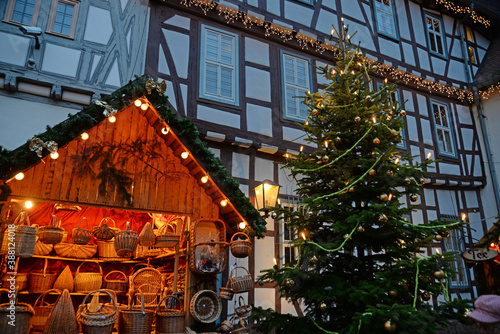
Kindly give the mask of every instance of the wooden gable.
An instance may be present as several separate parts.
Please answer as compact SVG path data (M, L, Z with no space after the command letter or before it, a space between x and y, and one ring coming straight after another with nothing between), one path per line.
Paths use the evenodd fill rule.
M230 202L224 207L220 206L220 201L227 198L212 180L202 181L202 177L208 175L192 154L172 130L159 117L155 109L146 99L141 99L149 106L145 111L137 107L132 103L118 112L114 124L106 120L99 123L88 131L89 138L85 141L80 136L58 150L59 158L52 160L49 155L24 171L24 177L21 181L14 178L8 181L12 192L11 197L58 203L71 203L89 206L101 206L151 212L160 212L190 215L193 220L201 218L219 218L225 221L230 233L237 229L237 224L245 220ZM106 168L115 176L121 173L127 176L130 183L126 187L132 201L128 204L117 188L116 183L109 181L105 184L106 194L102 191L101 179L96 177L99 173L106 172ZM93 164L89 164L90 157L97 159ZM187 157L181 157L182 152L187 152Z

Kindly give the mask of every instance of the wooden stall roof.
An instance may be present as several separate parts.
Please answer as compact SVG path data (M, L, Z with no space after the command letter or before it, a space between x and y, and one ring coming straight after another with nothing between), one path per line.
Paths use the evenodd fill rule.
M59 158L55 159L46 156L37 163L24 170L24 177L21 181L14 178L7 181L13 198L27 198L37 201L45 201L57 203L72 203L93 206L102 206L150 212L163 212L193 215L200 218L208 217L221 218L229 228L228 232L236 230L239 223L245 220L232 203L228 200L226 206L221 206L221 201L229 199L209 176L204 183L208 174L171 128L159 116L156 110L146 97L141 97L142 101L149 107L143 110L132 103L115 113L116 122L112 123L105 119L87 131L89 138L85 140L79 136L58 149ZM131 203L127 202L119 190L120 182L112 181L121 175L130 181L122 184L131 196ZM102 178L96 176L100 173L108 173L108 182L100 185Z

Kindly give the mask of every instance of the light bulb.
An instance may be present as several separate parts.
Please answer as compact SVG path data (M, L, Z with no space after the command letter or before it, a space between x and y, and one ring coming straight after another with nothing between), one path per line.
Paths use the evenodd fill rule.
M139 99L138 99L134 101L134 103L136 107L140 107L142 105L142 101Z
M181 157L182 159L186 159L189 155L190 154L186 151L185 151L181 153Z
M223 199L222 201L221 199L220 205L223 207L225 207L228 203L229 202L225 199Z
M116 121L116 117L114 116L110 116L108 119L110 123L114 123Z
M81 134L81 138L84 140L87 140L89 138L89 134L85 132Z
M168 127L164 127L161 131L163 135L164 134L165 135L169 133L169 128Z
M140 106L141 110L146 111L148 109L149 105L145 103Z
M33 205L34 204L30 201L26 201L25 203L25 207L28 209L30 209Z
M246 226L246 223L244 222L240 222L239 224L239 228L243 230Z
M202 177L201 180L202 183L207 183L209 178L209 177L205 175L205 176Z
M16 173L15 178L17 180L22 180L24 177L25 176L24 173L21 172L17 174Z
M55 158L56 160L59 156L58 152L54 152L50 154L50 157L55 160Z

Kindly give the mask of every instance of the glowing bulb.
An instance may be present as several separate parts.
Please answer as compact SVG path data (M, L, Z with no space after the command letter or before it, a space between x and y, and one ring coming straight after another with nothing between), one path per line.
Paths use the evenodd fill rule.
M141 110L146 111L148 109L149 105L145 103L140 106Z
M58 152L54 152L50 154L50 157L55 160L55 158L56 160L59 156Z
M300 152L302 152L304 147L302 145L300 148Z
M435 249L437 254L440 255L440 250L437 248Z
M386 77L384 80L384 84L387 84L388 80Z
M239 224L239 228L242 230L246 227L246 223L244 222L240 222Z
M116 121L116 117L114 116L110 116L108 119L110 123L114 123Z
M26 201L25 203L25 207L28 209L30 209L33 205L34 204L30 201Z
M207 183L209 178L209 177L205 175L205 176L202 177L201 180L202 183Z
M85 132L81 134L81 138L84 140L87 140L89 138L89 134Z
M391 200L393 196L391 192L388 196L388 201L392 201Z
M301 235L304 241L305 239L306 241L306 237L303 231L301 234Z
M430 159L432 155L430 151L427 155L427 159Z
M190 154L186 151L185 151L181 153L181 157L182 159L186 159L189 155Z
M334 29L331 30L331 35L335 34L334 33Z
M328 149L328 141L325 140L324 144L326 149L327 147Z
M377 122L375 117L373 117L372 120L375 125Z
M134 103L136 107L140 107L142 105L142 101L139 99L138 99L134 101Z
M462 221L465 221L467 217L467 214L466 213L462 213L462 217L461 215Z
M21 172L17 174L16 173L15 178L17 180L22 180L24 177L25 176L24 173Z
M274 265L277 265L277 261L276 258L273 258Z
M221 199L220 205L223 207L225 207L228 203L229 202L225 199L223 199L222 201Z
M398 164L400 159L398 158L400 157L397 157L394 162L394 164Z
M165 135L169 133L169 128L168 127L164 127L161 131L163 135L164 134Z
M284 158L289 158L289 154L287 153L286 152L284 156L286 157Z

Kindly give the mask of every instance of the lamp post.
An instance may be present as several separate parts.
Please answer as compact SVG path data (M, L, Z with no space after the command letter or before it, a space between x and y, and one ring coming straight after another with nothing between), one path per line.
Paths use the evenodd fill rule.
M281 187L280 185L270 180L265 180L254 188L256 201L256 205L258 210L264 212L263 218L265 219L269 217L269 208L276 207L279 191Z

